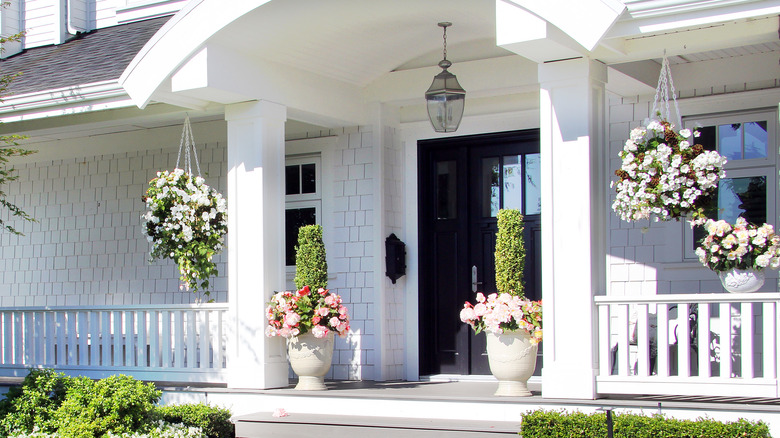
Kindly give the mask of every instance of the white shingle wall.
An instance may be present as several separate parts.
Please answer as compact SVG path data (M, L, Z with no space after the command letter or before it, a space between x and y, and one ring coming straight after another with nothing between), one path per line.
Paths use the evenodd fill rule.
M142 233L140 216L146 211L141 198L149 181L160 170L173 168L178 153L175 148L77 157L62 160L38 161L17 165L19 179L5 187L10 200L37 219L38 223L33 224L13 219L8 221L26 235L18 237L4 231L0 236L2 251L0 255L0 306L31 306L159 304L188 303L196 297L193 293L179 290L178 271L171 260L148 262L149 243ZM198 152L208 184L225 194L226 188L226 150L223 143L198 144ZM212 280L212 298L219 302L227 300L226 256L224 252L215 259L222 277ZM45 153L39 152L34 159L45 159ZM7 212L3 212L3 220L8 218Z
M324 231L333 235L327 239L334 244L328 249L329 255L330 289L341 295L349 310L352 332L346 339L338 339L329 378L357 380L374 380L374 350L375 327L371 317L374 313L375 290L373 282L374 261L372 254L374 242L372 237L374 224L373 211L374 202L373 185L373 144L371 128L348 128L340 135L333 156L333 200L323 199L323 203L331 203L333 229Z
M398 238L408 243L403 232L404 202L404 189L403 184L404 178L403 151L395 129L386 126L383 131L383 160L384 166L383 175L385 230L383 238L395 233ZM385 326L383 347L385 351L384 374L386 380L402 379L404 375L403 365L404 353L404 292L406 284L406 276L400 277L394 285L387 276L383 276L384 288ZM384 265L376 268L384 271Z

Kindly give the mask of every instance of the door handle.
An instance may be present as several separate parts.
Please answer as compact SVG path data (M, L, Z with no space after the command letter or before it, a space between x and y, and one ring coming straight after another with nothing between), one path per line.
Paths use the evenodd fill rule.
M473 265L471 271L471 284L472 292L477 292L477 287L483 283L478 281L477 280L477 269L476 265Z

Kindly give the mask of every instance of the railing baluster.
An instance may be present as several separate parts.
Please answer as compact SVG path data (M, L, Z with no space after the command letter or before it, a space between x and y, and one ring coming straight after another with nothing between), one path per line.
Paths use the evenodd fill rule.
M113 331L112 335L113 353L113 366L124 366L123 357L123 349L124 345L122 329L122 319L123 312L119 311L113 311Z
M45 313L41 312L34 312L33 316L34 320L35 353L35 357L36 365L45 365L45 361L44 342L46 335L45 331L44 318Z
M24 357L24 343L23 318L23 312L14 312L14 332L16 335L14 338L14 350L15 354L14 363L23 365L25 364Z
M186 335L187 355L187 368L197 368L197 346L196 317L197 313L193 310L186 311L187 321Z
M648 321L648 306L645 304L639 304L637 307L637 375L640 376L645 377L649 376L649 360L650 356L649 352Z
M24 354L24 365L34 365L35 358L34 353L34 345L35 341L34 334L34 329L33 312L23 312L23 322L24 338L23 342Z
M777 370L777 348L776 341L780 339L775 337L777 328L776 326L777 310L777 306L775 302L763 303L763 377L769 379L775 379L778 377Z
M185 368L184 351L184 332L183 313L180 309L174 312L174 331L173 335L174 349L174 367L179 368Z
M150 367L160 367L160 354L159 350L160 330L159 319L161 313L155 310L150 312L149 319L149 361Z
M101 314L101 335L102 359L101 366L106 367L113 365L111 351L112 346L111 325L111 320L112 312L108 311L103 311Z
M752 303L741 303L741 328L740 332L741 362L741 377L744 379L750 379L754 378L753 356L753 331L754 323L753 319L754 315Z
M699 377L711 377L710 352L709 348L710 342L710 320L709 303L700 303L698 306L698 345L699 367Z
M599 335L599 366L600 374L604 376L611 375L611 352L610 337L611 331L609 310L610 306L607 305L603 306L599 306L598 311L600 328ZM218 334L218 340L221 340L221 334ZM217 362L216 355L215 356L215 367ZM217 328L221 327L221 324L218 323ZM218 317L222 314L218 311ZM218 345L221 347L221 341ZM221 359L219 363L221 367Z
M77 341L76 320L76 316L77 312L67 312L66 316L67 320L67 365L77 365Z
M44 358L45 356L44 365L54 365L56 358L55 354L56 348L56 334L57 332L55 314L54 312L45 312L44 315Z
M661 377L667 377L670 375L669 350L669 325L668 316L669 306L665 303L659 303L656 305L657 317L657 375Z
M124 311L125 325L124 347L125 351L125 366L131 367L135 366L135 335L136 333L134 324L135 324L134 312L130 311Z
M689 303L680 303L678 306L678 326L677 330L678 352L678 376L682 377L686 377L690 376L690 338L689 315Z
M198 312L200 320L199 338L200 344L200 350L198 368L210 368L210 356L209 342L210 336L208 310L201 310Z
M720 376L724 378L731 378L732 370L731 334L731 303L720 303L720 311L719 348L720 352Z
M90 325L89 338L90 360L89 365L94 367L99 366L100 360L100 329L101 331L100 323L99 312L93 311L89 311L89 323Z
M170 311L162 311L162 367L168 367L172 366L171 359L171 318L172 316Z
M223 340L223 322L224 310L218 310L215 312L217 316L216 327L216 334L215 339L213 343L215 352L214 355L214 367L220 369L224 367L223 362L223 350L225 343ZM609 336L607 332L607 338Z
M628 335L628 325L629 321L628 314L628 305L617 305L617 311L618 323L617 328L618 332L617 336L618 340L618 375L627 376L631 374L630 369L630 361Z
M67 324L65 311L57 311L55 315L55 323L57 336L57 340L55 356L55 365L67 365L66 344Z
M137 331L138 335L136 349L137 347L137 366L142 367L148 366L147 357L147 332L146 328L147 320L145 311L136 311L136 317Z
M13 321L14 317L12 312L3 312L3 334L4 338L3 353L3 363L8 365L13 364L14 350Z
M88 320L88 312L77 312L78 321L77 322L78 328L77 328L79 355L79 365L84 366L89 365L89 352L88 341L90 330Z

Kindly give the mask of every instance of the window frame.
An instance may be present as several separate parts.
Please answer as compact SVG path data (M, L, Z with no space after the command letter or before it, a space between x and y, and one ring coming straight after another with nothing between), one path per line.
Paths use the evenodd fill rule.
M767 158L729 160L725 166L726 178L740 178L756 176L762 176L766 177L767 186L766 207L767 222L777 228L778 219L776 206L780 192L777 185L778 154L777 120L778 116L777 110L766 109L725 113L724 114L686 117L683 121L683 126L689 129L704 126L714 126L767 120ZM683 261L698 261L698 257L694 254L693 229L687 222L683 222L682 245Z
M303 155L288 155L285 159L285 167L292 165L296 165L315 164L315 193L285 195L285 212L288 210L306 208L315 208L315 224L322 225L322 173L321 158L320 154L307 154ZM295 265L286 265L286 252L285 255L285 267L288 277L295 274ZM285 237L287 233L287 225L285 221Z

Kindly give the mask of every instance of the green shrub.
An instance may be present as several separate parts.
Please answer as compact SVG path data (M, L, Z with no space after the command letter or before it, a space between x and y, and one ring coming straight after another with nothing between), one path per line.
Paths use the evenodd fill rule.
M742 419L735 422L725 423L709 419L685 420L671 419L660 415L648 416L629 414L613 414L613 430L615 438L738 438L770 438L768 426L762 422L752 422ZM606 417L605 413L585 414L578 412L569 413L560 411L548 411L538 410L522 414L520 437L525 438L601 438L607 436Z
M85 377L73 378L68 389L65 400L55 413L54 418L58 433L65 437L82 438L100 437L109 432L119 434L139 431L150 424L155 402L159 400L161 394L152 383L144 383L128 376L118 375L96 381Z
M53 416L65 399L66 391L70 382L70 378L61 373L57 373L49 369L32 369L20 386L11 387L6 395L6 398L0 401L0 436L7 436L12 432L32 433L35 427L42 432L52 432L56 429L52 423Z
M496 239L495 260L496 286L498 293L507 293L518 296L524 296L523 272L525 263L525 252L523 236L523 217L518 209L500 209L497 216L498 230Z
M200 428L208 438L231 438L235 436L234 426L230 419L232 413L227 409L202 403L197 404L188 404L161 406L157 408L157 412L162 420L168 423L181 423L185 426Z
M328 271L325 248L323 241L323 233L321 225L307 225L299 228L298 241L296 248L296 271L294 282L297 289L308 286L315 291L321 288L327 289Z

